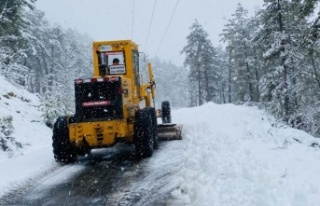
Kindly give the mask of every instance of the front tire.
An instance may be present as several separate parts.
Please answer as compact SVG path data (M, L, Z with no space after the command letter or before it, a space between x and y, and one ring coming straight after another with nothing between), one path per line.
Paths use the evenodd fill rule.
M161 105L162 115L162 123L171 123L171 110L169 101L163 101Z
M57 162L61 164L66 164L73 163L76 161L77 157L75 148L72 146L69 140L68 117L67 119L66 115L58 118L54 124L53 131L53 135L52 140L53 138L53 144L52 142L54 157L56 161Z

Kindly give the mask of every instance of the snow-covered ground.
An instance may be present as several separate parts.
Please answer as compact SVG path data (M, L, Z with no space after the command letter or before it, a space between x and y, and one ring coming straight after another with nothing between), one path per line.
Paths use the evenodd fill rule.
M163 143L159 151L155 152L154 156L145 162L146 169L155 172L167 171L170 175L165 177L165 185L158 183L163 191L172 191L166 205L232 205L236 206L241 205L282 205L318 205L320 201L320 141L301 131L293 129L276 122L270 115L254 107L228 105L220 105L209 103L200 107L181 109L173 111L173 121L183 125L183 140ZM0 75L0 118L11 115L13 119L14 132L10 136L22 144L23 148L13 147L12 152L4 152L0 150L0 197L10 190L25 185L28 181L51 171L57 167L53 159L51 144L51 130L41 123L41 114L38 109L39 101L37 97L10 85ZM138 183L134 187L138 190L144 187L148 189L148 177L146 177L146 184ZM63 174L75 172L72 168L68 167ZM16 95L8 98L3 96L12 92Z
M41 113L39 109L40 102L38 97L28 92L21 88L16 87L6 81L4 77L0 75L0 121L1 119L0 132L0 197L10 190L15 189L27 183L30 178L34 178L46 171L56 166L52 155L51 138L52 137L51 130L42 122ZM3 122L3 119L8 119L12 119L12 133L6 136L3 132L2 126L9 126ZM4 148L6 152L3 151Z
M171 194L176 198L172 205L260 205L280 206L289 205L319 205L320 199L320 159L319 140L303 132L277 123L273 118L257 108L231 105L218 105L210 103L201 107L189 109L181 109L175 112L175 121L184 125L183 135L184 140L180 143L171 144L169 150L179 150L175 156L180 159L180 169L171 178L177 182L178 188Z

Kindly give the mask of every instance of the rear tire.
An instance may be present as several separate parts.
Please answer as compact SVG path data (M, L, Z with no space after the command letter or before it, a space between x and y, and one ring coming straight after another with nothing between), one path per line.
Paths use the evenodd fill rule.
M80 148L75 149L75 153L78 155L83 156L87 155L91 153L91 148L87 147L89 146L85 146Z
M153 131L154 135L153 133L154 141L154 149L158 149L159 148L158 133L158 128L157 119L156 112L155 108L151 108L153 107L149 108L149 112L151 113L152 119Z
M58 118L54 124L53 131L53 135L52 140L53 138L53 144L52 142L54 157L57 163L64 164L74 163L77 159L76 151L74 147L71 144L69 140L69 131L67 121L67 116L63 116Z
M162 123L171 123L171 110L169 101L163 101L161 105L162 115Z
M150 110L146 109L141 109L143 110L138 110L136 113L134 129L135 135L135 140L136 154L138 158L144 158L151 157L153 153L154 147L154 133L152 117Z

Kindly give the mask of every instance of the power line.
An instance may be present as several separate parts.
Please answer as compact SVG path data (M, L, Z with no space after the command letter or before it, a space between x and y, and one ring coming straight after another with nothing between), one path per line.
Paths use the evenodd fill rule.
M133 0L132 13L132 20L131 35L131 39L133 39L133 35L134 25L134 16L135 4L135 0Z
M146 42L145 45L145 51L147 48L147 46L150 32L153 19L154 15L154 13L156 5L157 0L155 0L154 3L152 14L150 22L148 31L147 36Z
M177 0L174 10L172 14L169 22L166 29L162 39L158 48L156 52L155 56L157 56L159 50L162 44L167 33L169 27L176 11L178 4L180 0Z

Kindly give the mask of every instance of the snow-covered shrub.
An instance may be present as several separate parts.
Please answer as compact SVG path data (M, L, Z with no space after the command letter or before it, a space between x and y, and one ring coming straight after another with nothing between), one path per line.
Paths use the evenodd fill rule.
M14 128L12 124L13 117L10 115L8 116L7 116L0 118L0 130L1 128L0 132L6 136L8 136L12 134L14 130Z
M60 108L59 107L59 98L56 97L58 96L48 95L46 94L41 97L41 101L40 110L41 110L43 114L42 115L43 120L48 127L52 128L55 119L59 116L63 115L64 113L64 111Z
M291 126L298 129L303 130L314 136L319 138L320 136L320 110L317 106L313 105L309 105L299 109L296 113L291 116L288 123Z
M22 148L23 148L23 144L17 141L16 140L15 138L10 136L14 131L14 128L12 123L13 119L14 118L10 115L8 115L0 118L0 152L1 150L5 152L6 152L9 157L12 157L16 151Z
M11 137L0 137L0 145L1 149L5 152L8 152L8 156L10 157L13 156L13 152L19 149L23 148L23 144L19 142L16 141L15 138Z

